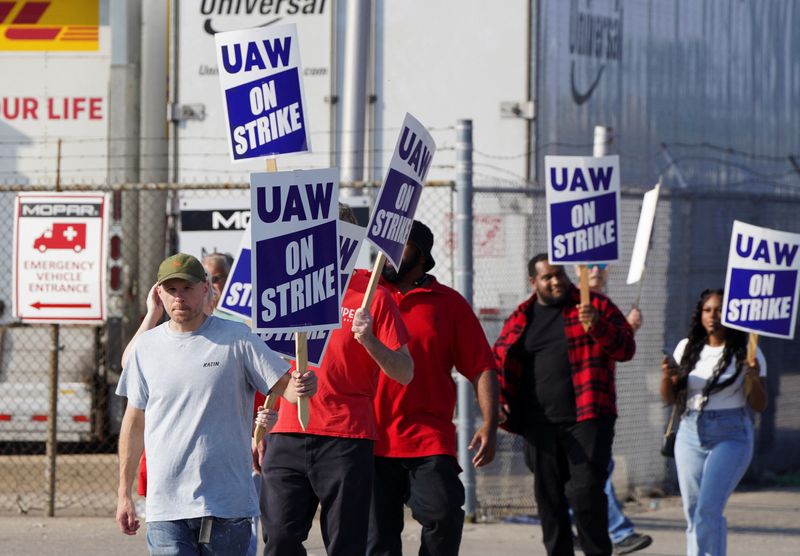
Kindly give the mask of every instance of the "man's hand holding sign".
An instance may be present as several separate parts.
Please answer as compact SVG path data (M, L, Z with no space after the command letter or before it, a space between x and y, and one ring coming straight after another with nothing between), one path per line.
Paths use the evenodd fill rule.
M589 330L597 321L597 313L590 303L589 282L586 264L615 262L619 259L619 160L618 156L594 157L578 157L548 156L545 159L548 236L548 257L551 264L579 264L581 301L579 316L585 330Z
M370 283L362 304L362 309L369 310L383 267L387 258L395 268L399 269L405 245L409 235L423 187L436 147L432 137L425 127L410 114L406 114L398 140L383 184L377 198L367 229L367 239L378 249L379 253L374 265Z
M729 252L722 320L725 326L749 332L745 390L753 408L760 411L759 406L766 406L766 393L758 378L759 374L758 364L755 357L759 334L777 338L792 339L794 335L800 286L800 234L778 231L755 226L734 220Z
M249 228L243 233L242 241L229 276L221 295L221 301L216 310L246 321L251 326L253 288L251 276L251 235ZM365 228L340 220L338 226L340 251L339 270L340 290L343 292L347 290L358 256L359 249L364 240ZM308 330L306 339L308 363L315 366L320 366L332 333L331 329ZM288 358L292 359L296 357L296 344L293 332L263 332L258 334L270 348ZM274 408L277 397L270 393L265 400L264 408L270 409ZM254 440L258 444L266 432L264 428L257 426L255 431Z

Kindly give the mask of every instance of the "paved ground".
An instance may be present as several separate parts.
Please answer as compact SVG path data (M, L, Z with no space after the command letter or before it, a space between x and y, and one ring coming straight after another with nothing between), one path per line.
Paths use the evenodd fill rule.
M117 531L113 518L58 517L53 519L31 516L19 517L0 517L0 554L17 556L62 555L105 555L124 556L146 554L144 534L127 538ZM728 555L733 556L795 556L800 553L800 488L775 488L735 493L727 508L729 526ZM528 524L491 523L465 525L462 556L511 555L544 555L539 526ZM652 535L655 541L651 547L636 554L656 556L684 554L684 523L678 498L651 499L640 506L629 506L627 510L641 532ZM417 554L419 538L416 523L407 520L403 554ZM310 556L325 555L317 524L306 546Z

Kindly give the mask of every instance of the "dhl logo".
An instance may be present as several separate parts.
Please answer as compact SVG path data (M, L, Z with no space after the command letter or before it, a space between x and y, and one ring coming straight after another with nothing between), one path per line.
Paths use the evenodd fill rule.
M0 51L80 51L97 50L99 41L99 0L4 1L0 0Z

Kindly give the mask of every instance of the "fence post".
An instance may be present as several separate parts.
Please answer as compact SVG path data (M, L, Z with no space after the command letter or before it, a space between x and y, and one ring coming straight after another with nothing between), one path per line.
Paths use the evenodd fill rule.
M140 0L109 2L109 18L111 29L111 51L110 84L108 102L108 155L109 161L108 182L112 184L140 182L140 77L142 17ZM119 372L122 348L138 327L142 305L129 293L136 290L139 261L138 231L139 227L139 192L133 189L112 191L110 235L120 244L120 257L113 262L109 270L110 282L108 301L106 360L110 369Z
M371 29L371 3L358 0L347 0L345 7L346 24L344 42L343 80L341 128L339 132L341 181L362 181L365 176L364 168L365 160L364 156L367 79ZM343 196L358 195L360 190L348 189Z
M48 491L48 498L47 517L54 517L55 513L56 485L57 426L58 402L59 345L60 324L50 324L51 346L49 373L49 389L48 432L46 444Z
M455 286L471 306L473 301L473 279L474 275L473 260L473 165L472 120L462 119L456 123L456 245L457 255L455 277ZM474 521L476 510L475 475L468 448L474 431L474 399L472 383L460 374L457 379L458 405L458 459L463 472L461 476L465 491L465 518L469 521Z
M594 127L593 154L594 157L600 157L605 156L611 152L610 148L613 144L613 128L599 125Z
M58 400L59 342L60 324L50 324L51 347L48 383L48 408L46 450L46 472L48 495L47 517L55 517L56 481L57 432ZM55 188L56 193L61 193L61 165L62 141L59 137L57 144Z

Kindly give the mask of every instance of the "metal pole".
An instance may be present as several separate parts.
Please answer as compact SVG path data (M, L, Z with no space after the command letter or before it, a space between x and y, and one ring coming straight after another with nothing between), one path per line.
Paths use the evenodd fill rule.
M109 162L108 183L136 183L140 182L139 165L140 108L141 0L121 0L108 3L112 30L111 67L111 82L115 85L109 88ZM128 293L133 291L137 280L139 255L138 245L139 205L139 194L137 190L114 191L112 204L114 208L111 233L121 238L121 285L116 291L109 288L109 317L107 323L108 338L106 360L115 368L121 357L120 347L132 336L139 324L139 305L130 298Z
M342 93L342 124L340 128L340 153L341 182L362 181L364 174L364 157L367 75L367 66L371 32L370 28L372 4L372 0L347 0L346 13ZM346 196L345 192L352 190L343 190L341 195Z
M170 0L168 7L169 12L168 21L169 36L168 47L170 54L168 58L169 92L169 107L175 106L180 102L179 55L180 33L179 0ZM177 184L180 180L179 155L179 144L180 122L173 120L171 113L169 131L171 135L168 150L170 150L168 158L171 162L172 167L169 180Z
M51 334L51 349L49 371L49 390L48 431L46 445L48 492L48 500L47 517L54 517L55 513L56 485L57 426L58 377L59 357L59 335L60 329L58 324L52 324L50 328Z
M56 483L57 430L58 398L58 378L59 324L51 324L51 349L49 370L48 403L48 412L46 449L47 467L46 474L48 486L48 502L47 517L54 517L55 513ZM61 178L61 153L62 141L59 137L57 144L57 154L55 188L56 192L60 192Z
M473 163L472 120L463 119L456 123L456 211L455 220L456 224L457 254L455 281L456 288L472 306L473 299L473 279L474 275L473 260ZM475 475L468 447L474 433L474 398L473 387L469 380L459 374L458 379L458 451L459 463L463 471L461 479L465 489L465 518L469 521L474 521L476 512Z
M141 77L140 88L141 102L140 125L140 179L144 182L168 181L169 150L167 137L168 61L169 44L168 29L169 17L167 3L162 0L142 0L141 52ZM166 218L167 192L157 191L146 191L139 194L139 269L136 307L145 308L147 294L154 280L158 266L166 253Z

